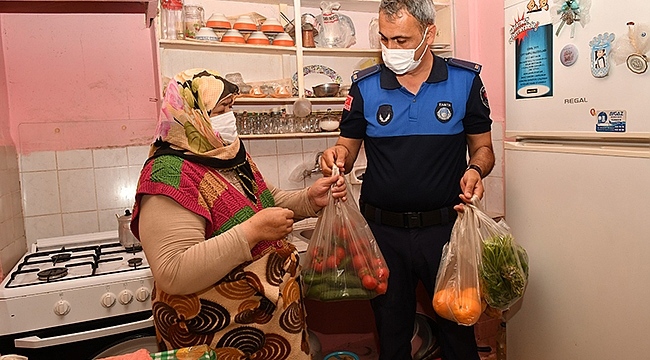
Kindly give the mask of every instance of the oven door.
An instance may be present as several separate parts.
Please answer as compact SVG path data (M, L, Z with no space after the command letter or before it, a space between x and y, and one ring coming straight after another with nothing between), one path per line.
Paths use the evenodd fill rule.
M27 356L30 360L49 359L85 360L92 359L101 354L118 354L128 348L122 344L127 343L133 346L142 346L132 351L144 348L156 350L155 341L155 334L151 310L141 312L79 323L16 334L5 335L0 337L0 349L6 354L16 354Z

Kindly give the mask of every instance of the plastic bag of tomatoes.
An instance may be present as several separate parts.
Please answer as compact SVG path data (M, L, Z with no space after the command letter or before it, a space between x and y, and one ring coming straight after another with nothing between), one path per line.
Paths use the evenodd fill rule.
M307 250L307 259L302 274L306 298L323 301L331 301L361 299L370 299L386 292L388 283L389 271L373 235L366 221L353 201L341 201L330 196L329 203L322 212L317 222ZM334 167L333 176L337 175L339 170Z

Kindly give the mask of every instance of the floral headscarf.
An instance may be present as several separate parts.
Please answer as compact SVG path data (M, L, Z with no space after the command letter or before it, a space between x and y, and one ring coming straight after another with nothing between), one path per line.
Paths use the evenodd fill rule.
M231 159L238 153L240 145L239 138L228 146L212 128L210 121L210 113L217 103L229 96L236 95L239 91L238 87L219 76L217 72L204 69L190 69L177 74L167 85L158 124L155 135L156 142L152 148L150 155L153 155L161 141L170 144L172 148L189 152L197 156L224 159Z
M190 69L177 74L167 85L154 141L150 151L150 159L163 155L175 155L196 163L218 169L234 170L247 196L255 202L255 195L257 188L254 177L243 143L237 137L231 144L227 144L221 137L219 133L213 130L210 120L210 113L217 104L230 96L237 95L239 91L238 87L221 77L214 71L203 69Z

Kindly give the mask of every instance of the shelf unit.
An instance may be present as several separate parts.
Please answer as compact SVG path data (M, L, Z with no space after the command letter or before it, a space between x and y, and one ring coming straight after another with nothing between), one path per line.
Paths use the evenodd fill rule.
M283 106L289 111L293 103L298 99L305 96L305 88L309 88L302 71L297 71L311 64L321 64L331 68L341 76L344 86L351 83L350 76L357 65L363 61L377 61L381 59L381 49L372 49L359 45L361 37L368 36L366 23L378 13L380 0L338 0L341 5L339 12L349 16L355 24L357 44L349 48L303 48L301 36L297 36L295 46L253 45L201 41L192 39L182 40L159 40L161 77L170 77L178 72L191 67L205 67L215 69L224 75L229 73L240 72L246 83L296 78L299 97L268 98L238 97L235 106L237 110L258 110L264 108ZM231 16L247 13L240 9L246 9L250 12L265 12L263 16L281 18L281 13L298 20L304 12L312 12L319 9L321 0L199 0L205 11L206 19L214 12L224 12L224 9L236 9L224 15ZM435 2L438 14L436 21L438 32L435 44L430 47L437 54L444 56L453 55L454 49L453 8L453 0ZM338 97L320 98L308 97L315 109L320 109L342 107L346 98ZM301 34L300 21L296 26L296 34ZM262 135L248 135L256 138Z
M145 16L145 25L150 28L158 12L158 2L154 0L2 0L0 3L0 13L143 13Z

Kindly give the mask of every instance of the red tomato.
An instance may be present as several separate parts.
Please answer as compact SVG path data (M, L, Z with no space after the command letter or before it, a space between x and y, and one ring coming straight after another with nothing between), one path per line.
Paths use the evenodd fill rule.
M331 255L327 258L326 263L327 267L331 269L333 269L337 268L340 263L341 259L337 258L335 255Z
M342 247L338 246L337 248L336 246L335 252L336 258L340 260L344 259L346 255L345 249Z
M378 284L377 280L372 276L370 275L364 275L362 279L362 283L365 288L369 290L372 290L376 288Z
M375 273L376 277L379 281L385 281L388 279L389 273L388 269L385 267L379 267L375 269Z
M315 258L322 255L323 250L322 247L315 247L311 249L311 253L310 253L313 258Z
M313 259L311 268L312 267L315 271L315 272L322 273L323 271L323 262L316 259Z
M337 236L342 239L346 240L350 239L350 232L347 228L347 227L341 225L338 229Z
M375 289L376 293L382 295L380 294L385 294L387 290L387 282L379 282Z
M353 256L352 261L353 265L356 270L360 270L362 268L366 266L366 260L364 256L358 254Z

